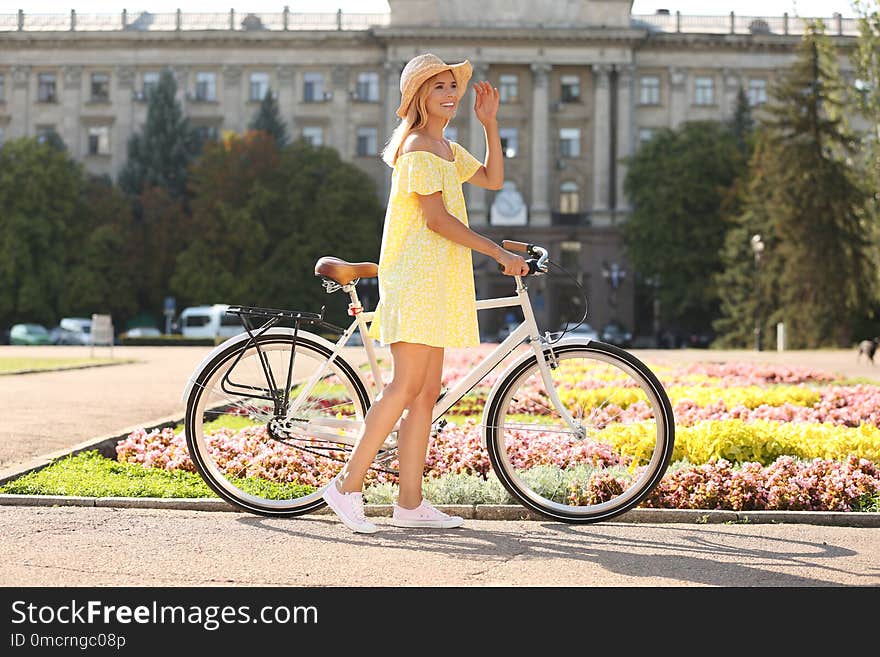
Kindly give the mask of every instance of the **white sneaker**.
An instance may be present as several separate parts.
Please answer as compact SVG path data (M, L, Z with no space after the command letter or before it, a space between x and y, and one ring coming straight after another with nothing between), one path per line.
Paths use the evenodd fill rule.
M451 528L460 527L465 521L462 517L449 515L440 511L423 499L419 506L414 509L407 509L395 503L392 518L392 524L398 527L421 528Z
M361 492L344 493L339 490L338 485L339 475L333 478L323 493L322 498L348 528L357 533L375 533L378 528L367 520L364 514L363 497Z

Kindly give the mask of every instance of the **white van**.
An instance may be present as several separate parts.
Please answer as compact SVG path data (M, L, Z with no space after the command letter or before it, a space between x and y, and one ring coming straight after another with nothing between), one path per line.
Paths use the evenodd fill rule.
M87 345L91 344L91 319L79 317L65 317L60 320L59 325L66 332L64 340L65 344L70 344Z
M214 304L184 308L180 316L180 325L183 338L229 338L245 331L239 316L225 313L229 304Z

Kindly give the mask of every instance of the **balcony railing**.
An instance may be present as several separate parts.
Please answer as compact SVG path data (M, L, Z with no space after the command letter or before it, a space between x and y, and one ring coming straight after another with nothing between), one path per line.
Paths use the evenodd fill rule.
M344 13L340 10L334 13L296 13L285 10L280 12L260 13L238 12L234 10L221 13L192 13L179 10L172 13L128 12L124 10L119 14L80 14L73 10L68 14L32 14L19 10L17 14L0 14L0 31L164 31L197 30L258 31L265 30L283 31L292 30L365 30L371 27L389 25L390 13Z
M68 14L32 14L19 9L17 13L0 14L0 31L164 31L197 30L254 31L266 30L279 31L302 30L363 30L390 25L390 13L344 13L340 10L334 13L295 13L285 9L279 12L250 13L233 10L220 13L192 13L179 10L172 13L128 12L124 10L119 14L80 14L73 10ZM732 12L725 16L687 16L677 12L667 14L631 15L632 26L665 33L751 34L799 35L804 33L807 23L815 19L787 15L767 17L757 16L739 16ZM858 35L858 20L835 14L830 17L822 17L829 34L852 36Z

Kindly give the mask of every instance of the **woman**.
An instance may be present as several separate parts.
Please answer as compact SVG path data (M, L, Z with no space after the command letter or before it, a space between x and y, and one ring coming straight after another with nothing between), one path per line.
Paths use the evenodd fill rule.
M372 534L377 528L364 517L362 491L364 478L380 446L398 421L399 493L391 519L394 526L449 528L463 525L462 518L442 513L422 498L422 481L431 427L431 412L440 392L445 347L478 346L479 338L471 250L493 257L508 275L528 274L527 261L469 228L461 183L466 182L488 189L499 190L504 180L503 161L497 119L499 92L486 81L476 82L474 110L485 131L487 151L485 163L481 163L463 147L442 137L445 127L454 116L472 73L470 62L449 65L431 53L414 57L403 69L400 82L401 102L396 114L402 119L383 150L383 160L393 168L390 196L385 219L379 264L379 300L369 334L391 348L394 374L366 415L364 431L344 469L325 489L324 499L350 530Z

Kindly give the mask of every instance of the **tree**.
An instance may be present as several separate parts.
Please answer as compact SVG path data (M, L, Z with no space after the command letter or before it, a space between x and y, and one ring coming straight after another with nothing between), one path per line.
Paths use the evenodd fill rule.
M825 345L849 346L853 320L872 298L873 273L865 217L866 190L859 183L856 170L849 160L857 143L844 121L844 88L836 65L836 54L820 22L810 25L798 48L798 58L771 90L771 101L760 121L762 144L754 160L745 208L738 224L750 230L763 230L769 237L755 290L762 324L775 319L784 321L790 348L814 348ZM727 265L736 267L735 260L744 256L728 249ZM728 320L734 317L732 304L728 309ZM746 235L732 236L740 244Z
M623 185L635 209L622 229L623 244L631 264L643 280L660 279L658 294L664 326L689 333L707 330L718 314L719 298L712 276L722 269L719 253L728 227L721 212L723 199L743 167L743 156L738 149L733 132L726 125L716 122L690 122L677 129L660 131L629 160L629 169Z
M70 223L67 258L65 264L65 283L59 306L61 315L89 316L93 313L111 314L116 326L122 325L126 319L134 315L138 309L137 282L142 276L134 253L138 243L130 204L121 191L106 180L96 177L90 177L84 182L79 209Z
M228 135L223 142L209 145L192 172L194 237L178 259L171 286L183 304L238 303L318 312L322 305L328 305L328 316L342 321L348 301L340 297L328 298L314 275L315 260L330 253L347 260L378 259L383 214L371 179L357 167L342 161L335 149L311 146L300 140L279 151L272 137L260 130L241 135Z
M57 320L60 297L66 284L65 265L71 231L70 227L78 210L83 177L80 165L71 160L65 150L60 150L49 143L40 143L34 137L7 141L0 150L0 325L8 325L17 321L30 321L49 324Z
M119 175L119 184L128 194L136 196L146 188L156 186L165 189L173 198L183 198L186 190L187 169L199 152L200 146L199 140L176 98L176 82L170 70L164 69L157 85L150 95L146 121L141 132L133 134L128 141L128 158Z
M738 90L734 112L730 122L730 127L735 137L737 146L743 155L747 158L751 155L751 141L754 128L754 120L752 116L750 105L744 89L740 86Z
M261 101L258 111L253 120L248 127L253 130L259 130L267 133L273 137L278 147L282 148L289 143L289 138L286 127L280 115L279 105L270 87Z
M858 13L859 36L850 57L854 67L855 85L850 88L853 103L867 123L867 129L862 136L860 164L864 170L864 178L873 194L869 196L867 210L870 217L872 250L877 274L876 289L880 289L880 13L876 2L857 0L852 4ZM854 325L854 338L880 336L880 302L875 302Z

